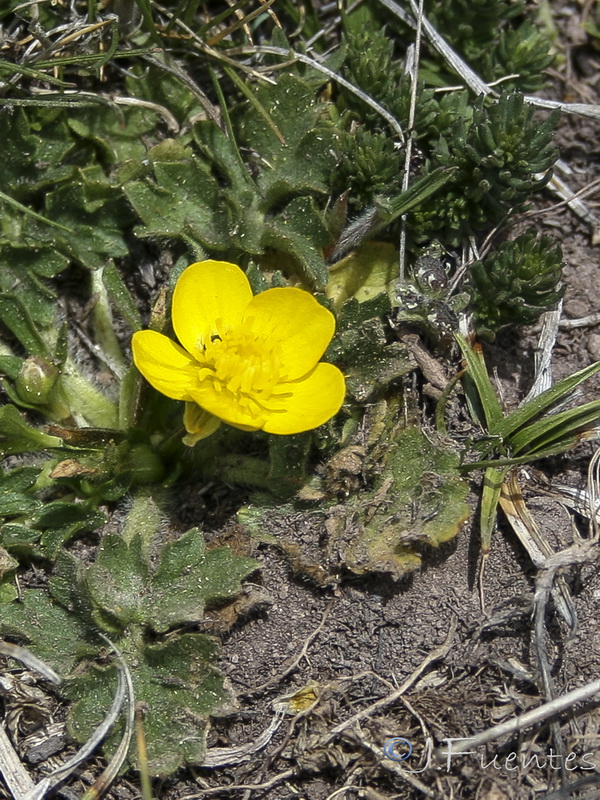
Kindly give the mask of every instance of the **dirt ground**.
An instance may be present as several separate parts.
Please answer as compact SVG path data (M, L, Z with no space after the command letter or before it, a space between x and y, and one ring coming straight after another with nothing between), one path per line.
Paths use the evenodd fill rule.
M324 586L307 576L278 545L253 544L236 513L249 502L246 494L228 485L184 483L174 524L183 531L192 525L202 525L209 540L219 539L257 558L262 567L246 585L239 621L222 637L221 665L238 699L227 715L212 721L208 751L217 766L184 770L154 787L155 797L168 800L216 797L251 800L377 800L435 798L442 800L550 800L600 797L600 712L597 700L581 703L562 715L447 758L435 753L449 739L465 739L540 706L542 688L532 615L536 570L520 542L502 518L495 534L480 593L478 578L481 553L476 513L481 475L472 476L472 519L454 540L426 553L421 570L402 581L341 575ZM600 672L600 573L595 558L562 571L577 610L578 628L570 633L551 602L546 609L544 641L556 697L597 679ZM597 275L600 251L590 227L546 190L536 202L536 225L561 243L565 259L563 320L572 320L600 312ZM501 335L485 350L489 367L495 369L509 407L529 391L538 331L531 329ZM599 177L600 122L564 116L556 140L571 175L561 176L577 192ZM596 86L600 57L588 44L583 45L565 13L562 36L571 37L565 62L548 96L572 102L600 103ZM552 362L555 381L600 358L600 326L560 327ZM586 536L586 521L571 516L557 500L528 489L525 498L541 531L557 552L572 543L574 525ZM266 533L297 543L304 552L321 553L326 535L323 517L315 510L275 518ZM535 465L551 482L584 488L593 445L585 444L560 458ZM138 777L130 773L110 791L117 800L139 797ZM584 385L584 399L596 399L600 380ZM83 793L76 787L58 793L69 800ZM394 738L405 739L391 753L385 743ZM408 749L413 748L408 759L394 760ZM593 194L586 199L592 211L596 205Z

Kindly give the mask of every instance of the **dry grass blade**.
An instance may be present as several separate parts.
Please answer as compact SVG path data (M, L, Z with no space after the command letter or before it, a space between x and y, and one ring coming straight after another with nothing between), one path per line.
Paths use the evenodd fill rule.
M20 759L15 751L2 726L0 726L0 772L9 791L15 800L25 800L35 789L35 785L22 764ZM0 642L0 654L4 655L21 662L30 669L40 674L47 680L55 684L60 683L61 679L52 669L25 648L8 642Z
M600 220L591 210L586 203L579 199L566 183L562 179L555 175L553 175L548 183L546 188L550 190L558 197L565 202L568 207L581 219L592 228L593 234L593 243L597 244L600 239Z
M585 541L592 541L596 542L600 540L600 450L596 450L588 466L587 488L583 489L574 487L555 484L548 488L534 484L535 491L554 498L560 503L588 520L590 528L589 535Z
M597 543L600 539L600 521L598 517L598 509L600 506L600 450L596 450L590 462L588 469L588 485L587 490L589 498L588 513L588 517L590 521L590 538Z
M205 768L220 768L226 766L236 765L242 763L252 760L255 753L262 749L269 743L281 724L283 720L285 712L277 709L267 728L254 740L244 745L230 747L216 748L209 748L206 752L202 765Z
M86 760L100 744L118 719L125 697L128 696L129 708L125 732L114 756L106 769L85 796L87 800L100 796L108 787L117 775L126 757L130 745L133 728L133 687L129 671L121 653L107 638L99 634L108 643L115 653L119 662L117 690L112 705L101 724L97 727L94 733L75 755L43 779L25 796L22 800L41 800L74 772ZM99 783L100 790L95 789Z
M50 682L56 684L60 683L61 679L54 670L39 659L25 648L9 642L2 641L0 644L0 654L19 661L32 670L37 672Z
M0 773L8 790L15 800L24 800L34 788L35 786L27 771L24 768L20 760L2 726L0 726Z
M488 729L468 739L460 739L460 747L463 752L485 745L504 737L519 733L528 728L546 721L570 709L577 704L589 700L600 692L600 680L596 680L552 700L519 716ZM453 755L459 754L451 747L441 747L434 751L434 758L439 762L446 761L448 765Z
M263 0L262 4L253 11L244 16L243 14L237 21L220 32L208 40L208 44L212 46L216 44L224 38L237 30L241 27L244 27L248 39L252 41L250 31L247 24L258 16L269 10L271 6L276 0ZM274 14L272 16L278 27L282 27Z
M560 321L559 326L561 329L566 330L574 329L584 327L594 327L600 324L600 313L597 312L583 317L572 319L564 319Z
M450 46L437 32L431 23L423 16L422 24L425 34L433 47L440 53L447 63L464 81L467 86L477 95L487 95L494 92ZM414 28L418 26L415 18L392 0L379 0L379 2L405 23ZM411 0L411 6L416 17L417 15L417 4Z
M535 378L530 390L520 405L524 405L552 386L552 370L551 365L552 355L558 332L562 310L562 299L556 308L543 314L542 327L539 337L538 344L534 354Z
M130 672L120 650L104 635L99 634L110 646L114 652L119 662L119 675L123 677L127 691L127 711L125 729L120 742L111 760L108 765L99 777L83 796L81 800L95 800L104 794L118 775L128 754L134 729L135 713L134 690Z
M160 58L156 58L151 56L144 56L145 60L157 67L175 76L184 83L198 100L207 114L217 125L221 125L220 114L218 109L214 106L206 95L197 84L184 70L174 63L168 63Z
M202 790L198 793L190 795L184 795L180 800L198 800L205 797L215 796L243 791L251 792L270 789L278 784L287 780L295 775L296 769L289 769L281 773L277 774L269 780L262 783L250 784L233 784L225 786L219 786Z
M407 192L409 185L413 140L418 88L418 77L423 16L423 0L419 0L417 16L417 24L415 33L414 56L410 72L411 82L410 104L408 118L408 135L404 163L404 170L402 182L402 191ZM402 284L404 281L406 261L407 221L406 214L401 217L401 225L399 255L399 273L398 278Z
M554 555L552 550L540 531L524 500L517 472L513 470L509 474L501 489L499 503L506 517L521 543L528 553L536 568L543 569L547 563L547 559ZM577 622L577 617L570 591L563 577L559 576L556 584L552 589L552 594L558 610L571 631L575 630Z
M557 109L564 113L577 116L600 120L600 105L579 103L566 103L549 99L532 96L526 96L525 100L529 103L539 108L543 108L551 110Z

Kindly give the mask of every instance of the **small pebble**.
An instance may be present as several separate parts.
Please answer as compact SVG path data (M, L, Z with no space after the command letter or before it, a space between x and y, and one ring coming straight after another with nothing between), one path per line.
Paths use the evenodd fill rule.
M589 336L587 343L587 349L590 354L594 360L600 360L600 334L594 333Z
M585 316L590 313L589 301L586 299L575 297L573 298L569 298L565 300L563 311L565 317L571 319L576 319Z

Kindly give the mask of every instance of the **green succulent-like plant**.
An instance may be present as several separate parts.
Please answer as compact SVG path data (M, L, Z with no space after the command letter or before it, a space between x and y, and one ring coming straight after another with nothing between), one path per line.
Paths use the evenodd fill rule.
M548 236L537 237L535 232L531 231L511 241L507 241L495 252L482 261L478 261L471 265L469 280L472 288L471 306L477 331L484 338L493 339L498 330L507 324L531 324L537 321L541 314L557 304L564 292L560 285L562 273L562 251L560 245L555 245Z
M544 85L543 71L554 61L554 54L550 52L552 42L545 32L538 30L529 18L517 25L517 20L523 18L524 8L523 3L490 2L486 0L471 2L464 0L446 0L446 2L434 3L426 12L436 27L480 75L489 82L508 76L515 76L503 86L517 91L526 92L536 91Z
M541 123L533 120L533 109L520 94L508 93L488 105L482 98L475 106L472 121L458 119L451 133L442 137L432 156L430 164L457 167L457 173L442 195L424 204L413 216L413 234L419 241L437 236L450 244L457 244L463 236L500 221L508 212L521 210L530 194L545 186L551 176L550 170L558 154L551 139L559 114L553 113Z
M393 113L393 105L403 78L403 71L400 63L394 57L394 41L385 28L378 28L370 25L365 29L360 29L347 31L344 38L346 52L344 72L346 77L355 85L375 98ZM365 110L353 96L349 95L346 100L353 108L360 109L361 117ZM368 119L380 121L370 109L366 113Z
M346 49L343 74L357 87L375 99L403 124L408 119L411 93L411 84L402 64L394 53L394 36L386 30L369 26L364 29L348 31L344 39ZM438 113L438 104L433 90L420 84L417 96L413 134L417 140L424 135L435 121ZM375 128L381 128L382 120L375 112L365 108L364 104L345 89L342 93L345 103L359 118Z
M482 73L489 82L511 75L517 76L504 83L505 87L525 92L535 92L544 86L544 70L552 64L555 58L554 54L549 51L550 43L547 36L540 32L530 20L526 21L516 29L511 28L501 31L497 45L484 55Z
M437 29L444 34L455 48L459 50L474 67L484 53L496 39L503 23L523 11L522 3L509 3L502 0L444 0L444 2L432 2L426 5L425 12Z
M343 153L343 157L336 172L335 180L341 191L348 191L348 204L354 207L363 208L371 204L377 195L388 195L396 193L400 188L402 171L400 154L389 137L381 133L371 131L365 128L358 128L354 131L343 133L340 142Z

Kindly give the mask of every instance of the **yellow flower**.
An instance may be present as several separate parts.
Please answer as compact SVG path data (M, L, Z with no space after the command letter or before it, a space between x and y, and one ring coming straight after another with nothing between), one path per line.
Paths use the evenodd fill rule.
M184 271L177 283L173 294L172 323L182 347L160 333L148 330L135 333L132 340L133 355L136 366L153 387L169 397L187 402L183 420L188 434L183 441L190 445L214 432L222 421L245 430L262 430L278 434L293 434L312 429L327 421L339 411L345 395L345 382L341 371L333 365L319 362L335 331L334 316L318 303L310 293L296 288L273 288L254 296L245 273L235 264L210 260L193 264Z

